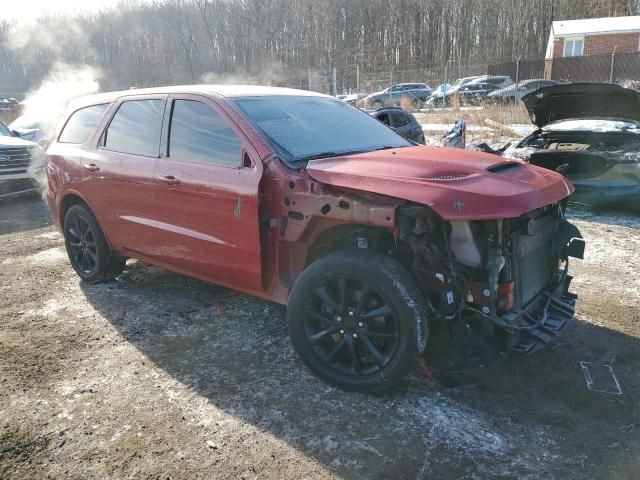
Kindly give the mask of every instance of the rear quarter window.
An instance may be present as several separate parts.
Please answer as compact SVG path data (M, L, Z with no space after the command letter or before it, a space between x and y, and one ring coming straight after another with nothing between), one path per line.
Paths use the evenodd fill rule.
M93 131L95 129L108 105L109 104L101 104L80 109L76 111L70 116L58 138L58 142L62 143L81 144L86 142Z

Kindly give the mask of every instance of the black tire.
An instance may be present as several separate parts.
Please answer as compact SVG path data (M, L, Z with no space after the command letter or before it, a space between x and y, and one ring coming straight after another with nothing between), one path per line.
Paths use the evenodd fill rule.
M67 253L72 266L81 279L88 283L97 283L113 279L124 270L126 259L109 249L108 245L95 217L89 208L82 204L75 204L70 207L65 215L63 231Z
M295 349L302 360L317 376L345 390L367 392L381 391L393 387L416 367L419 356L424 349L427 337L427 311L423 296L410 274L399 263L387 256L362 249L349 249L335 252L320 258L307 267L298 277L290 293L287 314L288 329Z

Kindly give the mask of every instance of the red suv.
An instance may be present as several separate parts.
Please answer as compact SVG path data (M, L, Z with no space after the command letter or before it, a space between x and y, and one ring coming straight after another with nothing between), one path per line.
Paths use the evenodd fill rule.
M62 229L71 265L85 282L99 282L117 277L129 257L287 305L288 328L296 351L314 373L346 390L377 391L397 383L413 368L427 344L429 322L461 319L473 328L501 336L506 348L533 353L555 338L573 316L575 296L569 293L568 256L582 257L584 244L577 229L564 220L565 205L573 186L558 173L483 153L415 145L367 114L336 99L311 92L265 87L202 85L106 93L79 99L69 108L48 151L48 202L54 222Z

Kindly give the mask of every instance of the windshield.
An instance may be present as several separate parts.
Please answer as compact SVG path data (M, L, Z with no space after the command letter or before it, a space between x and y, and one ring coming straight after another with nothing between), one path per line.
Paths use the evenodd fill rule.
M262 132L276 153L284 163L293 168L299 167L301 163L311 159L359 153L387 148L407 147L412 145L408 141L369 115L343 102L330 98L310 96L269 96L267 97L244 97L235 99L235 103L257 129Z
M12 136L12 134L8 127L6 127L1 121L0 124L0 136Z

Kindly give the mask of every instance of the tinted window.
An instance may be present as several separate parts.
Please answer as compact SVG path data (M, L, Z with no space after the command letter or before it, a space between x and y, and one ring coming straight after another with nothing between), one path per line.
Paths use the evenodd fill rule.
M389 115L386 113L381 113L376 117L378 120L386 125L390 126L391 125Z
M364 152L383 148L411 146L411 144L368 114L343 102L329 98L316 96L275 96L241 97L234 101L254 126L262 133L281 159L290 166L299 167L297 162L349 153Z
M391 113L392 120L394 127L401 127L406 126L409 122L409 120L406 115L402 112L395 112Z
M165 100L159 99L151 99L149 100L133 100L123 102L114 116L105 134L103 144L106 149L118 152L154 157L158 156L163 113Z
M201 102L185 100L176 100L174 103L169 138L169 156L176 159L233 166L240 166L241 148L240 140L234 131L220 115L211 107Z
M107 104L101 104L88 107L78 110L71 115L59 137L58 142L65 143L80 144L87 141L91 133L97 125L102 115L108 106Z

